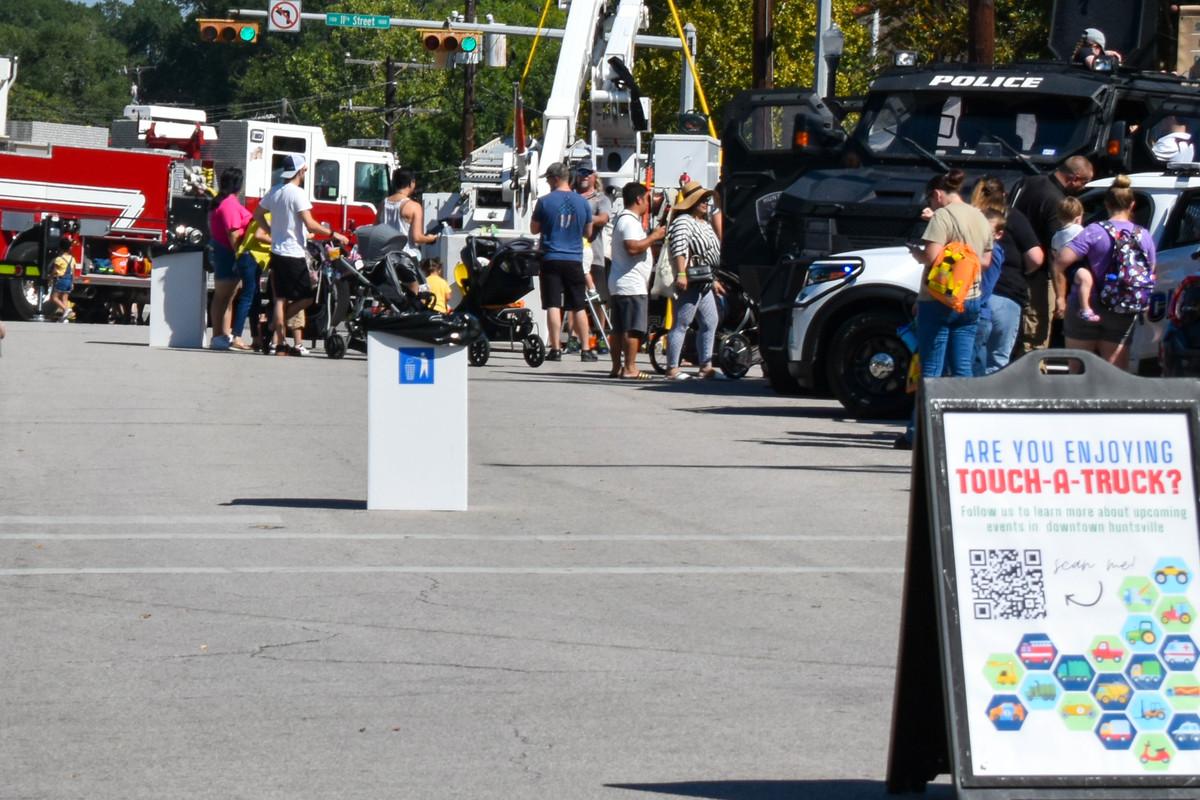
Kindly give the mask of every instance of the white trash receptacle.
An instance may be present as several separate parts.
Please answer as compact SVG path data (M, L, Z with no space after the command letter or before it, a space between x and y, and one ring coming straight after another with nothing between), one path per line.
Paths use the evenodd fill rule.
M149 343L151 347L203 348L207 324L207 282L203 264L203 253L198 250L164 255L154 259L151 275L151 298Z
M463 347L438 346L386 333L368 333L368 461L367 504L368 510L466 510L468 501L467 468L467 349Z

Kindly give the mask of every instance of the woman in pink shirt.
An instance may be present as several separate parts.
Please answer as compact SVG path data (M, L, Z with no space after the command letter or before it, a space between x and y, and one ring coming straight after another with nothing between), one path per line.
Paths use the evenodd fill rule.
M258 278L257 262L249 252L236 255L253 215L238 200L243 184L243 171L236 167L229 167L220 174L218 191L209 220L210 240L210 260L213 267L215 288L210 308L210 315L213 331L210 347L215 350L252 350L241 337L255 294ZM231 304L240 285L243 290L235 314Z

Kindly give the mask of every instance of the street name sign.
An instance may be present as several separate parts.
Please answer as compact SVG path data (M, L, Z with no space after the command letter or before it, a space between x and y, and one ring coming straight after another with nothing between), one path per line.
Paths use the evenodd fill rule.
M326 13L326 25L332 27L344 27L368 29L391 29L391 17L384 15L368 15L344 13Z

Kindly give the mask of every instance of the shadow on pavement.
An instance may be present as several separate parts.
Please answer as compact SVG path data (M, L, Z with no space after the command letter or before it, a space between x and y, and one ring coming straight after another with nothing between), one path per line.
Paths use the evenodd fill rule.
M891 431L876 431L872 433L791 431L785 434L791 438L751 439L742 441L752 443L776 446L827 448L858 448L884 450L892 450L894 441L899 432L899 428Z
M483 465L487 467L527 469L611 469L626 470L630 469L713 470L769 470L893 474L902 474L910 472L910 465L878 465L870 466L810 465L736 464L659 464L639 463L635 464L599 463L594 464L546 463L512 463L490 462Z
M623 784L605 784L606 788L623 789L684 797L718 800L886 800L897 796L887 794L884 782L864 780L733 780L729 781L702 781L669 783ZM936 800L953 797L949 786L930 785L928 791L920 797Z
M149 347L147 342L108 341L100 340L86 340L84 344L92 344L116 346Z
M220 505L225 506L243 506L278 507L304 509L357 510L365 510L367 506L366 500L330 498L236 498Z

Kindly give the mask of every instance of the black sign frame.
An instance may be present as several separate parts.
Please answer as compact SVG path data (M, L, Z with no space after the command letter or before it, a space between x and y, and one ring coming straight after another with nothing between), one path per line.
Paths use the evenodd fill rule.
M1138 378L1112 367L1092 354L1076 351L1055 351L1024 357L1002 371L986 378L954 378L925 381L919 403L919 436L914 453L906 573L887 786L892 793L920 791L938 775L951 774L959 798L990 800L1029 798L1067 799L1200 798L1200 775L982 776L974 775L968 720L945 440L946 413L1090 413L1184 414L1187 418L1193 481L1190 491L1200 520L1200 380ZM940 658L928 658L935 646Z

